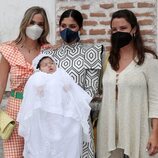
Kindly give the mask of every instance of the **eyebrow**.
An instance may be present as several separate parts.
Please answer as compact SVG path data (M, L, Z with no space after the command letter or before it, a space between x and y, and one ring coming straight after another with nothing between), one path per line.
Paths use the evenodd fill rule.
M44 24L44 22L37 22L33 20L31 20L30 23L33 23L31 22L38 24Z

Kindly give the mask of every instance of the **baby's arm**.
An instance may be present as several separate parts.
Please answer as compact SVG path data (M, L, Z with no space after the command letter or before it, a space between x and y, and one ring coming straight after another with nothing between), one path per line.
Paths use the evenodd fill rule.
M44 95L44 86L38 86L34 89L36 89L36 93L39 97L43 97Z
M70 91L73 87L72 84L72 80L73 80L66 72L66 71L61 68L59 69L61 70L59 70L62 77L61 77L63 85L63 88L65 92L66 92Z
M33 89L34 93L39 97L45 96L44 95L44 91L47 81L46 83L46 79L44 75L42 74L44 73L39 72L35 72L37 73L33 74L30 80L30 85Z

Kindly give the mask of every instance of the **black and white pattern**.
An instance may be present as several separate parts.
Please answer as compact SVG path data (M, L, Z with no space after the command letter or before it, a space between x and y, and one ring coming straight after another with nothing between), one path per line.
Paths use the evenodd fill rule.
M52 55L54 59L55 59L58 66L66 70L67 72L75 81L77 83L90 95L93 97L97 93L99 80L100 71L102 67L101 61L102 51L102 45L94 45L90 47L86 47L80 43L74 43L76 44L68 45L64 45L58 49L56 50L47 50L42 53L44 53ZM90 118L89 120L90 127L91 143L89 144L84 142L83 145L83 153L82 158L93 158L95 157L93 135L93 130L92 128Z

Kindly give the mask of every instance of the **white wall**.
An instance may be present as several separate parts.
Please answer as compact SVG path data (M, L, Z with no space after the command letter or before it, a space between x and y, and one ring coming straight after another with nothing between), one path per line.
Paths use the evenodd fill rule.
M55 39L55 6L56 0L0 0L0 42L2 42L15 39L17 37L19 29L19 26L25 12L29 7L34 6L39 6L43 7L46 11L48 16L48 18L50 25L50 36L48 40L52 43L54 43Z
M157 36L156 41L157 50L156 48L157 52L158 55L158 1L155 2L157 2L156 9L157 20L156 24L156 28L157 32L156 30L157 35L156 38Z

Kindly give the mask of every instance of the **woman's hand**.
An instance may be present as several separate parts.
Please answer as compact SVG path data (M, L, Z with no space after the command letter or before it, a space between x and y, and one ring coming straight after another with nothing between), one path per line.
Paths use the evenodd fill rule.
M150 156L152 156L156 154L157 152L158 154L158 129L153 129L149 138L147 145L147 150Z

